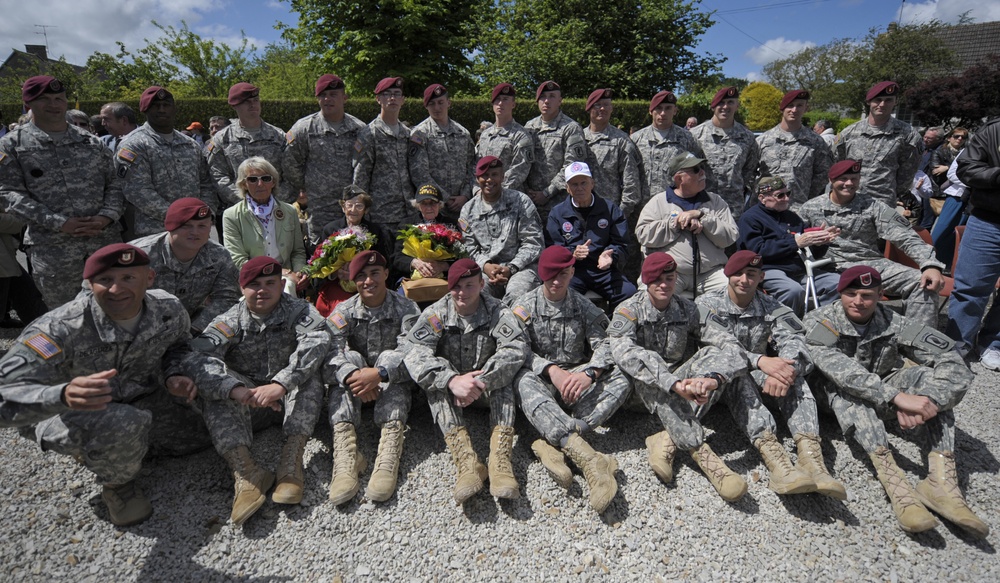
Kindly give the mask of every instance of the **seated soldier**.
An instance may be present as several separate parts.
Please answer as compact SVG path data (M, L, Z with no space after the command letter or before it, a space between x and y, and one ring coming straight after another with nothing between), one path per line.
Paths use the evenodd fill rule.
M846 499L846 491L842 484L831 477L825 466L820 445L819 426L815 400L803 376L811 370L802 324L789 307L757 290L764 277L762 256L748 250L735 252L723 270L729 281L728 289L700 296L697 301L703 319L723 324L731 335L712 335L710 339L720 348L735 346L746 360L749 374L739 376L733 382L734 387L722 395L730 412L758 450L770 473L769 487L778 494L817 492L842 500ZM763 400L778 407L786 421L798 448L798 461L793 467L776 435L776 425L772 415L762 402L759 392L763 393Z
M674 294L677 264L669 254L654 251L642 264L641 281L648 287L624 302L615 310L608 332L614 361L632 382L636 392L646 407L659 418L665 430L646 439L651 468L662 482L670 483L674 476L672 464L677 448L687 449L723 499L734 502L748 491L745 480L728 468L704 441L704 431L691 404L708 404L712 392L722 390L727 383L747 369L735 346L721 350L713 346L697 347L703 336L720 333L721 325L702 328L695 303Z
M711 290L724 289L727 282L721 271L727 259L725 248L736 242L739 233L729 205L720 197L706 190L705 160L685 152L671 158L667 171L676 186L653 196L640 213L635 233L638 241L647 255L657 251L667 252L678 259L675 276L677 291L690 299Z
M590 504L599 514L605 510L618 491L614 474L618 464L613 457L596 452L581 435L601 425L628 399L629 384L620 371L614 368L606 333L609 321L604 312L570 287L574 274L574 255L567 247L551 246L541 253L538 270L542 285L514 302L511 312L522 321L531 351L526 365L514 380L522 410L530 422L544 436L532 443L532 450L560 486L570 488L573 476L565 461L564 451L583 473L590 489Z
M540 283L535 272L537 258L542 248L542 230L538 213L533 202L525 193L503 187L504 167L499 158L485 155L476 165L475 174L480 190L461 210L459 225L463 232L463 243L471 258L478 264L488 280L487 289L493 297L502 298L508 306L512 300L537 287Z
M136 483L146 452L180 455L209 447L211 442L201 414L175 397L188 397L196 383L225 372L189 351L190 319L178 300L162 290L151 289L154 277L146 253L133 246L119 243L100 248L86 260L83 275L91 285L73 300L30 323L0 361L0 424L22 426L22 434L37 441L43 449L74 457L95 474L103 489L101 497L115 526L128 526L147 520L153 508Z
M805 321L806 334L815 369L809 380L819 399L832 408L845 435L852 435L869 455L902 529L908 532L921 532L937 527L937 522L927 508L982 539L988 535L989 527L970 510L959 487L955 463L955 418L953 409L963 398L974 377L949 338L918 321L904 317L878 304L883 291L883 281L877 269L856 265L842 273L838 288L841 301L809 313ZM922 426L927 439L928 476L913 488L890 451L885 427L880 418L897 420L904 432ZM916 363L913 367L904 365L904 357Z
M277 504L297 504L302 501L304 477L302 468L304 449L319 417L325 390L318 371L328 355L331 343L330 332L322 317L309 302L284 293L281 264L273 258L262 256L248 260L240 270L240 284L244 298L216 319L191 343L194 349L223 360L230 376L222 383L226 390L220 391L239 403L259 408L284 409L283 426L285 440L277 470L277 484L271 498ZM253 433L249 411L245 406L235 415L218 417L206 412L206 419L217 451L228 462L234 473L235 494L231 517L234 524L241 525L260 508L275 477L271 472L259 467L250 455Z
M859 264L872 266L882 274L883 290L892 295L901 296L905 299L904 310L908 318L933 328L937 326L937 297L945 282L942 274L943 264L936 260L933 247L925 243L904 218L892 208L859 190L861 173L861 162L845 160L833 164L828 174L831 184L830 195L809 200L797 212L811 226L835 227L841 229L840 236L831 240L826 256L834 260L836 269L841 272ZM919 270L901 265L885 258L878 242L883 239L891 242L921 266Z
M408 333L404 362L411 378L425 391L434 418L442 432L458 472L453 494L459 505L481 490L488 474L491 494L496 498L519 498L519 486L513 474L512 451L514 436L515 402L512 381L525 362L527 347L517 320L509 310L484 290L482 271L473 259L463 258L453 263L448 273L449 294L425 309ZM484 468L474 451L461 410L480 399L489 403L493 428L490 444L489 468Z
M334 467L329 496L336 506L352 500L359 489L358 474L364 470L366 462L358 451L356 429L360 424L361 404L374 401L374 419L381 429L378 453L365 495L369 500L380 502L388 500L395 490L403 443L403 435L411 403L411 394L414 387L405 368L400 344L420 313L416 303L398 294L387 292L386 282L389 272L386 258L376 251L368 250L357 254L350 263L350 276L357 286L358 293L335 307L327 320L333 335L332 349L324 369L324 376L330 387L329 404L330 424L333 429L333 455Z
M150 259L150 266L156 274L155 283L156 287L176 296L184 306L191 318L191 328L198 335L214 318L227 310L239 300L238 272L229 253L223 246L209 239L214 223L213 213L208 205L199 199L188 197L175 201L169 206L164 223L167 232L151 235L132 241L132 244L146 252Z
M546 245L557 245L570 249L579 269L574 268L574 275L570 284L574 290L583 293L589 290L596 292L614 307L622 301L635 293L637 287L621 273L628 257L629 238L627 221L617 205L593 193L594 182L589 166L582 162L572 162L564 172L567 186L570 196L553 207L548 216L545 237Z
M840 234L839 227L823 226L809 230L803 220L794 212L789 209L791 203L789 189L780 177L763 177L759 182L756 189L758 203L745 211L739 219L739 238L737 246L762 256L764 277L762 288L777 300L789 307L801 318L806 308L805 288L807 277L802 251L807 249L814 259L820 259L825 255L828 243ZM837 299L836 287L840 277L835 271L816 268L812 273L819 305L825 305Z

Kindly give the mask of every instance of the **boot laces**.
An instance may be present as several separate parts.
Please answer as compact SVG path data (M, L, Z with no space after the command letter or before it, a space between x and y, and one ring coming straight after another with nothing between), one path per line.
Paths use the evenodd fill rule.
M891 453L887 450L877 454L879 458L886 481L892 496L896 498L899 504L903 506L913 506L919 504L913 494L912 488L898 467L893 463L889 463Z
M780 443L775 438L771 438L762 440L761 447L768 459L775 465L775 469L778 469L786 473L794 472L794 468Z
M355 456L349 455L347 451L348 439L340 438L339 443L335 443L334 464L334 474L348 473L353 470L355 463Z
M384 425L384 433L380 441L375 471L393 471L400 455L399 445L401 440L400 437L402 430L400 426L394 423Z
M711 473L716 480L721 482L728 474L729 470L718 456L708 450L699 452L700 464L705 471Z
M507 473L513 473L511 462L511 455L513 444L513 432L500 432L498 440L498 444L496 460L496 465L498 470Z

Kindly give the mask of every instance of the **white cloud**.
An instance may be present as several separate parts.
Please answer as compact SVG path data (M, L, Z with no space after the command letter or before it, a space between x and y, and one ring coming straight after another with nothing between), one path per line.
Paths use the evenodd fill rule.
M759 81L763 80L761 73L758 71L752 71L745 74L744 77L747 80L751 82Z
M754 47L745 53L753 62L759 65L764 65L776 60L788 57L797 52L803 49L816 46L815 42L785 39L784 37L778 37L767 41L761 46Z
M926 0L922 2L908 3L903 5L901 21L904 24L920 23L936 19L942 22L953 24L958 22L960 16L966 13L978 23L996 21L1000 20L1000 3L981 0Z

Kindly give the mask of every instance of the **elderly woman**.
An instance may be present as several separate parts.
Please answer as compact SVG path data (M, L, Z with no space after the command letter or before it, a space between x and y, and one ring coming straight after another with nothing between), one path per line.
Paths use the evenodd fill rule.
M444 204L441 193L437 187L428 184L421 187L412 203L418 214L412 217L408 224L429 223L439 223L451 229L461 232L459 226L441 214ZM394 243L394 252L391 260L395 271L401 276L409 277L413 271L417 271L424 277L432 277L436 274L446 273L455 260L443 261L427 261L403 255L403 241L398 239Z
M279 172L272 164L262 157L250 157L238 166L236 184L244 196L243 200L225 211L223 217L223 234L224 244L239 269L249 260L259 256L268 256L281 263L286 292L294 295L297 287L306 283L306 276L302 272L307 260L301 229L296 209L289 204L279 201L271 195L280 182Z

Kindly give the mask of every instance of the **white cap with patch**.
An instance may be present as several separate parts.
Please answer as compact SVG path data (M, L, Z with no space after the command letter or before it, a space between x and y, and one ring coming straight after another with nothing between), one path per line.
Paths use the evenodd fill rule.
M569 180L577 176L584 175L592 178L592 174L587 164L582 162L572 162L565 170L565 180Z

